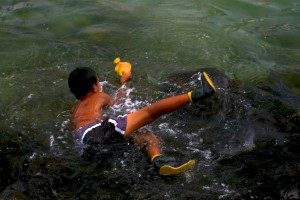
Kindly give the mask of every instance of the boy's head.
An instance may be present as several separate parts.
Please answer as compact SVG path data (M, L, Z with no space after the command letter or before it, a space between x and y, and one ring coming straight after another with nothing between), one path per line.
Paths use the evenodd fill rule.
M68 79L68 83L70 90L75 96L78 100L79 99L85 96L91 91L94 84L97 84L98 80L98 78L96 73L93 69L86 67L79 67L81 68L77 68L71 72Z

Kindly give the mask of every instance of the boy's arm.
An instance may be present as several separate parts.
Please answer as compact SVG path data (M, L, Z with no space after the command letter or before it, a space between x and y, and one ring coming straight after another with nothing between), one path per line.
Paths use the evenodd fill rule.
M127 97L127 92L125 86L126 81L130 80L132 77L131 71L127 73L125 73L127 74L123 73L120 79L122 86L117 90L117 94L115 99L114 100L114 104L116 104L120 103L121 99L123 99Z
M109 95L108 94L103 92L99 93L99 98L101 98L102 104L104 106L112 106L112 105L121 103L121 100L125 98L126 98L127 94L126 95L126 90L125 85L123 85L117 90L116 95L116 97L113 97Z
M111 106L115 103L115 99L111 97L111 96L106 93L102 92L100 92L98 98L101 99L102 105L103 106Z

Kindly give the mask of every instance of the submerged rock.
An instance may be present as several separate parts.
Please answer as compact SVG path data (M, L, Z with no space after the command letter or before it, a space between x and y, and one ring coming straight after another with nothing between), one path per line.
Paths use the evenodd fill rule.
M283 145L278 144L274 138L266 138L255 141L255 147L252 151L244 152L234 156L220 160L219 165L215 169L216 174L218 174L220 179L226 183L234 184L236 188L245 199L250 198L252 195L255 199L259 199L267 197L273 199L298 199L296 198L292 198L292 193L300 191L300 175L299 173L300 167L299 163L300 155L290 151L289 147L293 141L288 141ZM296 147L300 148L300 142Z
M17 181L17 182L13 184L6 187L4 191L3 190L0 196L0 199L9 199L7 200L14 199L23 200L27 200L31 199L22 192L24 192L26 191L26 187L23 182L19 181Z
M219 70L215 68L204 68L199 71L206 71L211 77L216 87L217 91L214 96L201 102L191 104L183 108L188 114L198 118L198 121L205 120L206 123L208 120L216 122L213 124L223 126L229 121L238 123L242 121L247 121L250 125L261 124L275 128L280 132L289 133L296 132L300 132L300 119L295 105L300 102L300 97L289 93L285 90L277 89L263 83L248 83L246 84L236 80L230 80L229 77ZM165 91L176 94L186 92L191 90L197 86L197 71L193 71L189 72L181 73L171 75L167 80L161 84Z
M208 72L211 76L217 88L217 92L213 97L198 103L190 105L183 109L187 112L178 112L179 117L190 124L196 124L196 129L205 128L205 132L209 132L209 134L203 133L206 142L217 151L220 157L218 163L215 167L215 173L220 181L230 185L238 191L242 198L248 199L261 199L265 198L278 199L295 199L299 196L300 186L299 166L300 158L299 153L300 145L299 137L300 127L300 123L298 115L297 105L300 101L300 97L292 94L285 90L263 83L248 83L246 84L236 80L230 80L225 74L214 68L202 69ZM195 76L196 72L189 72L181 74L175 74L168 78L162 85L165 90L170 92L179 93L186 92L195 87L196 83ZM252 148L245 148L247 144ZM291 172L297 172L292 175Z

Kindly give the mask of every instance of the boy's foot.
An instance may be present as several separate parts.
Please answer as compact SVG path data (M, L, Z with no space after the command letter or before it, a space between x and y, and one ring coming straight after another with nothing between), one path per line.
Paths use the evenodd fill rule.
M172 158L165 156L160 156L156 158L153 161L156 168L159 169L159 174L162 175L175 175L183 173L192 169L195 164L195 160L189 160L189 161L184 163L180 163L176 162L174 158Z
M216 89L213 82L209 76L206 72L200 73L199 71L199 76L198 80L201 82L201 86L189 92L188 93L189 98L191 102L196 102L203 99L211 97L216 91Z

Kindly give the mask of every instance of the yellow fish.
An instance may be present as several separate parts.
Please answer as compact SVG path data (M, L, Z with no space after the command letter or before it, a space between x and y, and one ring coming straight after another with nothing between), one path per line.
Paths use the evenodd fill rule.
M119 76L123 76L121 75L126 74L130 72L131 70L131 64L128 62L121 62L121 61L120 57L118 57L114 59L114 63L118 65L115 66L115 71Z

